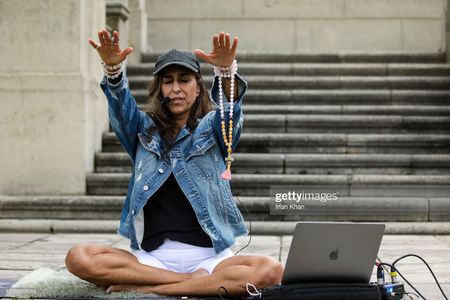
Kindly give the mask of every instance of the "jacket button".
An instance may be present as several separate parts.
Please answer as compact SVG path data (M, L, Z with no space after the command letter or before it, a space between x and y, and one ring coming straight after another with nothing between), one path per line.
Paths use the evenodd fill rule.
M148 185L144 185L143 190L146 191L149 189Z
M131 213L133 214L131 215L135 215L135 209L132 209Z
M159 168L158 172L161 174L165 171L161 168Z

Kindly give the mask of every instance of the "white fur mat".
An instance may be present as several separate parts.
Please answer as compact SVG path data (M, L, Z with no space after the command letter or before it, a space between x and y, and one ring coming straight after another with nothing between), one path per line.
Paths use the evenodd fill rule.
M17 282L8 290L7 297L23 299L38 298L166 298L161 296L153 294L145 294L129 291L115 292L110 294L106 294L103 288L91 283L85 281L73 275L65 269L57 271L46 268L41 268L26 275Z

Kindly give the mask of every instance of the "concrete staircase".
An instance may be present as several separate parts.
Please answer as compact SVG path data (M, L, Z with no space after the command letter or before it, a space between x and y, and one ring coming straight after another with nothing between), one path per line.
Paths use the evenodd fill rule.
M239 71L250 84L243 106L245 116L244 131L234 159L232 187L245 218L252 221L254 234L290 234L297 220L381 221L389 222L388 233L450 233L450 65L446 64L444 54L419 54L415 53L307 54L290 55L265 53L244 53L238 57ZM31 231L115 231L130 174L131 163L112 131L103 134L103 150L95 156L95 172L87 176L87 196L53 197L0 197L0 228L13 228ZM276 214L269 208L274 205L274 198L269 196L271 187L285 190L338 191L338 200L330 202L309 201L300 212ZM156 55L147 55L141 65L127 67L131 91L142 109L147 99L147 88ZM212 67L202 64L203 77L209 86L212 80ZM39 223L36 218L50 220Z

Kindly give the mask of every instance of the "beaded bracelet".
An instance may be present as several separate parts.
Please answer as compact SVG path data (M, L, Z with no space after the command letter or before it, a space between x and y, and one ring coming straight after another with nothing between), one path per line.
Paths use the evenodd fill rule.
M101 62L101 63L103 67L104 75L109 79L115 79L119 77L122 74L123 70L123 62L120 63L116 65L108 65L103 62Z
M226 67L220 67L214 66L214 72L215 76L218 76L219 92L219 101L221 121L221 128L224 144L227 148L228 155L225 159L226 163L226 169L221 175L222 179L231 180L231 164L234 160L232 156L233 124L234 98L234 90L235 76L237 72L237 63L235 59L230 66ZM229 115L228 134L228 138L227 138L225 117L224 112L223 95L222 82L222 78L230 78L230 108Z
M221 77L230 78L233 73L234 76L237 72L237 62L235 59L232 64L229 66L222 67L214 66L214 70L215 76L219 76L219 78Z
M116 65L108 65L102 61L101 63L104 69L111 71L113 71L119 69L123 67L123 62L120 63Z

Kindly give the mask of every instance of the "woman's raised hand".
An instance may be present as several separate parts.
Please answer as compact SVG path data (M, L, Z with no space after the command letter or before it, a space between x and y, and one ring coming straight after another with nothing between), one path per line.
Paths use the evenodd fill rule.
M213 36L213 47L212 52L208 54L203 51L199 49L194 50L194 54L198 57L211 64L218 67L226 66L230 66L233 62L235 58L238 43L238 39L236 36L231 44L230 34L225 34L224 32L220 32L220 33Z
M119 44L119 35L117 31L113 31L113 36L111 39L109 32L105 29L104 29L100 31L99 30L98 34L100 45L95 42L91 39L89 39L89 42L94 49L96 49L102 60L105 64L110 65L116 65L120 63L125 60L128 55L133 52L133 48L129 47L121 51Z

